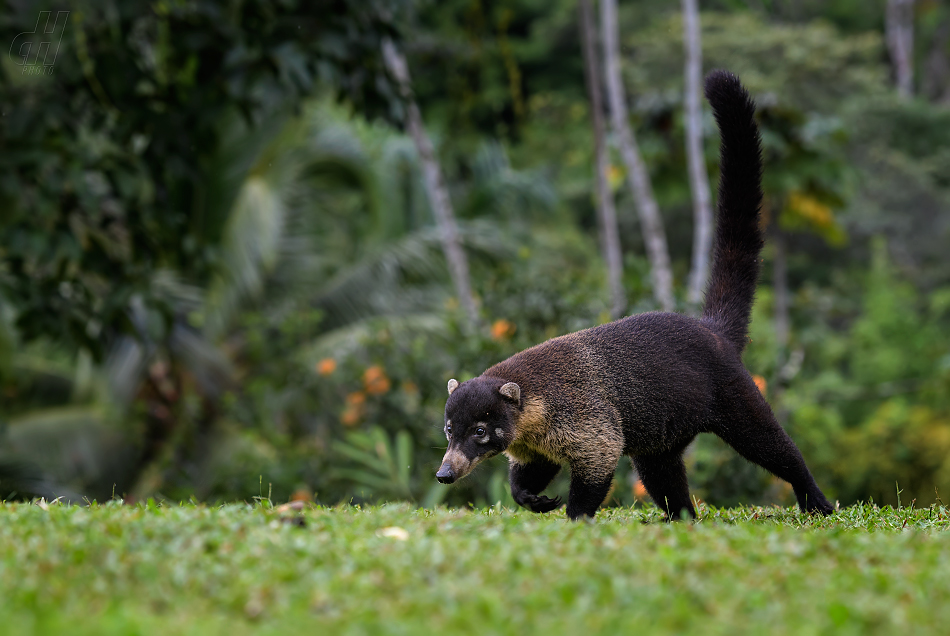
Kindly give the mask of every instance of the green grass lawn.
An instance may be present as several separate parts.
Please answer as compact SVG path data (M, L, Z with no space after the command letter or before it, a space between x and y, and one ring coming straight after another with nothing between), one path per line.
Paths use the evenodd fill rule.
M315 508L297 512L262 506L127 506L116 502L88 507L0 503L0 631L4 634L200 634L291 633L491 634L754 633L787 634L948 633L950 625L950 512L945 506L916 510L856 506L827 519L803 517L795 509L751 508L719 510L703 506L698 523L664 524L655 507L602 510L594 523L569 523L562 510L547 516L512 510L415 510L405 506Z

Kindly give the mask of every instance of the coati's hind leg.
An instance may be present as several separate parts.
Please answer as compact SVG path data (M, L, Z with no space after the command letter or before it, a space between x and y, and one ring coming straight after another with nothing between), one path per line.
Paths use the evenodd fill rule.
M768 404L749 376L735 385L733 405L712 431L748 460L757 464L792 485L801 511L809 512L816 511L826 515L835 511L817 485L796 445L777 422Z
M509 479L512 497L517 504L533 512L544 513L555 509L562 505L560 497L550 498L540 494L550 483L560 470L560 465L538 455L532 461L524 463L512 460L509 467Z
M637 455L632 457L634 465L645 488L655 503L667 513L667 521L679 520L683 511L695 518L696 514L690 497L682 448L667 453L652 455Z

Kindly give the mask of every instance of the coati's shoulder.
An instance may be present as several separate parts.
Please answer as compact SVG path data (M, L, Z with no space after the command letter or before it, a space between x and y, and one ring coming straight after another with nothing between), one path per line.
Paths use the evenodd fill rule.
M571 385L583 384L590 379L588 374L593 371L591 360L589 329L552 338L522 351L492 366L483 373L482 377L499 378L518 383L524 396L571 390Z

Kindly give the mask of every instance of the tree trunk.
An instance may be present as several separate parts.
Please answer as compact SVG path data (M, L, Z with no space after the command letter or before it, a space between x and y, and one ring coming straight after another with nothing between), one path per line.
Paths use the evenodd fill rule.
M937 103L950 104L950 55L948 55L947 47L950 42L950 17L945 17L936 28L922 79L922 93L929 99Z
M703 145L702 114L700 97L702 82L702 55L697 0L683 0L684 42L686 51L685 82L686 144L694 212L694 234L692 264L688 288L688 302L695 307L701 302L708 275L712 234L712 215L710 189L705 164Z
M786 383L785 372L789 357L788 353L790 330L790 299L787 270L787 246L785 234L777 225L776 219L771 238L774 252L773 269L774 323L776 342L776 357L775 372L771 382L771 400L777 420L783 427L787 421L788 411L783 406L782 399Z
M909 98L913 92L913 18L914 0L887 0L886 17L886 38L889 51L895 70L896 83L899 95L904 98Z
M451 203L431 141L424 129L420 111L413 97L407 62L391 41L387 39L383 41L382 50L386 66L397 82L400 92L406 103L405 124L419 155L427 195L441 233L442 247L449 265L450 274L457 294L468 319L470 327L475 328L480 324L477 307L471 288L467 258L461 247Z
M778 352L778 370L784 365L789 341L790 326L789 311L789 296L787 272L787 250L785 236L781 229L775 227L772 234L772 241L774 253L773 271L775 326L776 345Z
M605 140L605 134L596 49L596 37L590 0L580 0L580 31L585 67L585 76L590 103L595 145L597 205L602 229L603 246L608 270L608 280L612 301L611 315L617 319L624 314L626 307L626 300L622 282L622 259L615 208L607 177L609 162Z
M627 170L628 181L638 211L645 244L650 262L655 297L663 311L672 311L674 307L672 287L673 280L664 229L658 206L653 194L649 174L640 154L634 133L628 122L620 65L619 27L616 0L601 0L601 28L603 39L606 85L611 120L621 155Z

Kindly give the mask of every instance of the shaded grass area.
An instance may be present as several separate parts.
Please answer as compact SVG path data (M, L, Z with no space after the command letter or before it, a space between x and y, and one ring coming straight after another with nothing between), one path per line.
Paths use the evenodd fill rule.
M562 511L546 516L505 509L427 511L396 504L370 508L345 507L290 510L261 505L161 507L112 503L87 507L0 503L0 624L5 634L276 634L295 629L344 634L524 634L700 632L706 634L767 633L945 633L950 617L950 511L942 505L920 510L853 506L829 518L809 518L790 508L717 509L702 505L698 523L664 524L656 508L606 509L591 523L568 523Z

